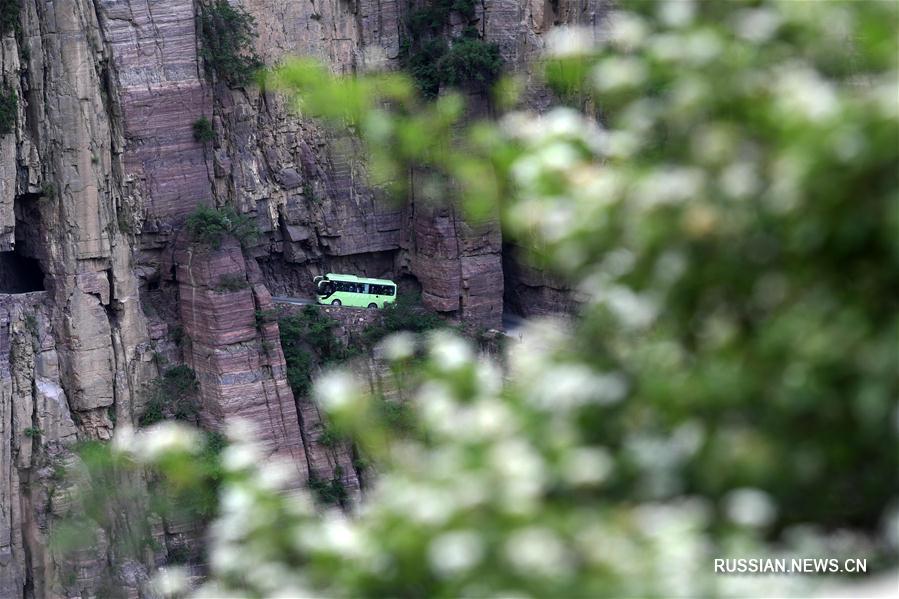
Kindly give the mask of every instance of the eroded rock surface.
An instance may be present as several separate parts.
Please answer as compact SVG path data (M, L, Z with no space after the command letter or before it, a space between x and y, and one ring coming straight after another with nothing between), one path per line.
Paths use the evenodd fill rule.
M202 398L202 416L208 429L219 430L228 419L239 418L252 424L259 442L271 458L290 464L295 474L291 485L296 488L306 481L308 469L293 395L287 383L284 357L280 347L277 322L257 322L256 313L272 310L271 297L263 284L249 272L240 245L230 238L218 249L188 246L177 253L177 262L181 315L188 346L187 361L193 368L199 381Z
M567 292L538 273L503 264L501 235L496 224L468 225L451 207L433 208L411 198L394 205L367 184L365 161L357 142L292 115L280 97L251 88L231 89L207 75L198 56L195 3L172 0L22 0L18 29L0 36L0 78L18 98L15 131L0 137L0 250L36 262L43 292L7 294L0 288L0 597L98 595L111 584L131 597L145 596L148 568L197 535L186 523L160 523L155 532L162 548L144 564L115 560L108 537L68 561L50 551L48 540L56 520L70 508L55 475L77 440L108 440L118 425L137 422L161 361L191 364L200 378L205 424L214 429L229 415L242 415L255 422L270 453L288 457L297 468L297 485L311 475L324 480L338 475L352 496L360 487L348 447L322 447L323 422L313 402L297 405L286 383L276 323L256 323L255 312L270 308L270 293L307 295L311 275L334 270L417 281L426 305L477 326L499 327L506 289L533 305L551 305ZM294 53L318 57L340 74L396 67L407 3L399 0L318 1L242 0L258 22L257 52L271 65ZM547 32L560 23L580 24L599 32L606 0L486 0L477 5L477 25L487 40L499 43L507 67L525 77L527 103L542 110L553 101L528 67L544 47ZM182 234L184 218L200 204L231 205L254 216L263 234L258 244L243 251L232 243L214 252L189 245ZM215 140L203 144L193 138L192 123L205 115L214 124ZM222 291L219 278L226 274L245 277L247 288ZM485 98L473 97L478 115L490 112Z

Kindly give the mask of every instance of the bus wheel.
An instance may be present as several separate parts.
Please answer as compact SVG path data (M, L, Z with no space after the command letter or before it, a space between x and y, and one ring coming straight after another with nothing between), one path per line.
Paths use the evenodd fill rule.
M331 302L332 307L333 306L335 306L340 307L342 304L340 300L338 299L336 299Z
M369 309L377 309L378 307L376 303L371 303L366 307Z

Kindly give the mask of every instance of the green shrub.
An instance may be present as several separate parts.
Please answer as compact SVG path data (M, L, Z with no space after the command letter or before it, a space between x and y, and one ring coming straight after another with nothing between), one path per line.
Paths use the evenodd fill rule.
M150 396L143 413L138 420L140 426L148 426L165 419L171 419L195 422L198 416L199 410L197 394L199 386L195 373L191 368L185 365L179 365L166 370L162 377L153 382L150 389Z
M279 325L281 329L282 345L286 337L289 343L295 343L297 339L304 341L315 353L322 362L338 361L346 358L346 348L333 334L338 322L323 314L316 306L305 306L301 313L284 317L279 320Z
M51 182L44 182L41 187L41 194L44 198L48 199L52 199L55 197L56 193L55 185Z
M288 383L297 399L307 396L311 385L311 381L312 367L313 363L311 354L306 350L299 348L291 348L291 350L284 349L285 359L287 366L287 377Z
M478 88L485 89L495 82L501 70L502 62L497 45L475 38L464 38L454 42L446 54L442 56L438 64L438 70L441 82L453 86L469 85Z
M321 434L318 439L318 442L325 447L334 448L341 442L342 438L340 434L330 425L325 425Z
M314 496L321 505L326 506L343 505L348 498L348 494L344 485L341 479L342 469L337 465L333 478L329 480L325 480L313 475L309 478L308 485Z
M318 203L323 199L321 195L317 193L313 184L310 179L306 179L303 183L302 188L303 192L303 196L307 201L312 202Z
M269 309L267 310L256 310L254 314L256 324L256 328L261 330L264 324L275 321L277 317L277 311L273 309Z
M249 284L245 276L242 274L230 273L221 276L215 288L216 291L223 292L232 292L242 290L248 288Z
M258 238L260 233L254 221L250 216L238 213L233 207L225 207L218 209L205 206L198 206L196 210L189 216L186 222L187 229L193 241L218 249L225 235L231 235L238 239L243 246L252 245Z
M170 334L172 340L176 346L181 347L183 344L185 338L185 334L183 326L179 324L171 329Z
M348 357L347 348L333 335L337 322L324 315L315 306L306 306L301 313L289 315L279 319L279 325L281 344L287 366L287 380L297 398L306 396L311 385L312 370L315 365L343 360Z
M380 412L380 416L385 424L390 430L402 433L412 433L415 429L415 422L413 412L408 404L400 401L388 400L383 398L375 404Z
M502 64L498 46L480 40L476 27L466 27L460 37L448 43L444 36L451 14L456 13L469 22L475 17L474 0L435 0L410 12L406 20L406 34L401 43L400 59L403 66L412 76L423 96L430 98L436 97L443 86L461 87L470 86L480 89L486 88L496 80Z
M141 416L138 421L140 426L150 426L165 419L164 409L165 405L165 400L154 392L150 399L147 403Z
M215 137L211 121L206 116L202 116L193 123L192 127L194 140L201 143L207 143L213 141Z
M40 428L32 426L25 429L24 432L25 436L32 438L36 438L40 436L41 432Z
M363 331L363 339L368 345L372 345L389 334L400 331L419 333L439 328L446 325L440 317L424 308L420 301L420 295L398 295L394 303L385 305L381 312L381 322L370 325Z
M0 135L6 135L14 132L17 120L17 115L18 101L15 91L7 87L0 91Z
M416 51L410 51L404 60L404 65L415 80L422 95L428 98L436 97L439 92L442 81L442 74L439 66L448 49L446 42L440 38L427 40L421 43Z
M214 2L201 8L199 30L201 41L201 55L210 74L215 73L231 86L243 86L250 82L254 74L263 64L260 58L252 49L256 35L254 18L242 8L232 6L225 0L215 0Z

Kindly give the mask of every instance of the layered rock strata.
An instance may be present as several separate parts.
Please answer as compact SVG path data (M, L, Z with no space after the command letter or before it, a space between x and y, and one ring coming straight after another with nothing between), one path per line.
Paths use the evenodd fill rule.
M277 323L257 319L256 314L272 310L271 297L258 275L258 269L248 268L240 246L234 239L227 239L219 249L188 245L176 254L181 316L188 347L186 360L193 368L199 381L202 400L202 418L207 429L219 430L228 419L242 419L253 425L259 442L270 458L288 464L293 472L292 487L297 488L306 481L308 470L294 398L286 380L286 367L280 344Z
M254 88L232 89L207 77L197 51L196 4L170 0L22 0L18 28L0 38L0 84L18 97L15 130L0 137L0 250L35 262L42 282L10 291L42 287L47 291L0 296L0 597L97 595L109 583L129 596L143 595L147 564L117 563L107 542L67 564L79 573L73 581L60 576L61 559L47 548L54 519L67 508L61 491L54 491L54 464L70 458L69 449L76 440L109 439L118 424L136 422L146 400L145 390L158 375L157 356L192 364L200 377L207 426L217 426L226 415L241 414L257 422L270 453L287 456L296 464L298 484L310 472L323 480L339 474L348 490L358 488L347 451L321 448L321 418L311 403L298 407L285 383L277 332L271 322L256 328L254 313L268 307L268 286L298 295L313 274L331 270L418 280L427 305L475 324L498 327L504 289L524 287L551 303L556 297L553 282L503 266L500 233L495 225L467 226L450 208L429 208L414 197L398 204L386 203L366 181L365 159L353 138L327 133L290 112L279 97ZM243 0L258 23L257 52L271 65L292 54L315 55L340 74L397 66L407 3L399 0L318 1ZM542 110L552 100L527 67L545 45L545 34L559 23L580 23L598 32L606 4L603 0L485 0L477 5L477 25L486 39L498 43L508 68L525 77L528 104ZM198 248L175 247L185 216L201 204L232 205L255 216L263 241L243 253L232 245L197 259ZM214 123L215 141L204 144L193 139L192 124L204 115ZM191 531L165 522L158 530L163 546L178 545ZM246 277L247 289L221 292L216 279L225 273ZM174 309L159 311L142 299L167 292ZM179 348L175 332L184 329L191 341ZM478 111L490 112L483 97Z

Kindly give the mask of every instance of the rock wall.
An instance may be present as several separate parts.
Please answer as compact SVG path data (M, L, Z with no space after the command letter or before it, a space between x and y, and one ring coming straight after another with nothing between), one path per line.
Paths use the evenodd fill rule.
M51 500L56 484L53 465L66 457L79 435L62 381L59 358L51 326L52 307L47 292L0 296L0 597L18 597L29 587L36 597L64 593L55 576L56 564L48 553L52 517L60 512L61 504Z
M197 51L196 3L173 0L21 0L18 30L0 35L0 86L18 96L15 130L0 137L0 251L35 261L46 291L0 295L0 597L97 595L105 572L115 570L115 584L130 596L141 596L144 565L115 565L108 544L84 554L75 581L59 577L60 558L49 551L48 536L65 501L54 493L54 465L71 458L70 446L77 440L110 439L116 424L136 422L146 399L145 389L159 375L158 358L191 364L200 376L207 426L214 427L230 414L243 414L256 422L272 453L288 456L297 467L297 483L311 475L324 479L339 473L351 494L360 488L347 448L323 448L321 419L313 403L297 404L286 386L276 324L256 328L254 314L270 304L269 292L307 294L311 275L342 268L371 276L416 277L427 305L473 324L499 327L505 288L522 285L554 300L552 283L503 265L501 236L497 225L469 226L450 208L433 208L413 197L401 204L388 203L365 181L365 161L354 138L336 136L288 112L281 98L254 88L234 89L207 77ZM242 0L258 22L257 52L271 65L291 54L316 55L342 74L396 66L407 3L402 0ZM558 23L580 23L598 30L607 0L484 0L477 6L478 26L486 39L497 42L508 67L525 77L527 102L541 110L553 101L527 67L542 49L546 32ZM254 216L264 235L257 245L242 252L233 244L211 253L185 245L179 235L186 215L202 204L231 205ZM192 124L202 115L214 122L215 140L205 144L193 140ZM223 292L215 287L223 273L246 277L248 289ZM185 535L175 524L159 534ZM178 344L181 329L190 341ZM490 112L484 98L477 110Z
M117 223L121 194L121 140L115 90L108 86L108 49L100 32L95 4L89 0L61 0L52 3L21 1L20 31L3 34L0 70L5 90L16 93L18 112L14 130L0 139L0 250L37 260L46 292L0 296L0 447L0 512L0 596L72 596L75 587L64 587L57 574L59 563L49 550L49 536L60 501L52 501L53 464L69 456L69 448L75 440L111 438L114 423L132 419L135 392L152 374L144 319L138 299L138 285L132 271L132 243ZM105 556L90 556L95 573L107 564ZM101 582L96 575L82 587L87 592Z
M258 268L249 267L239 244L230 238L219 249L185 246L177 254L177 276L179 287L181 317L188 347L186 359L193 368L199 381L202 400L202 418L207 429L220 430L228 419L239 418L254 424L260 445L268 452L269 458L289 464L293 472L292 487L297 488L306 481L308 468L294 399L286 380L286 367L280 344L277 323L258 320L255 314L273 309L271 298L258 273Z

